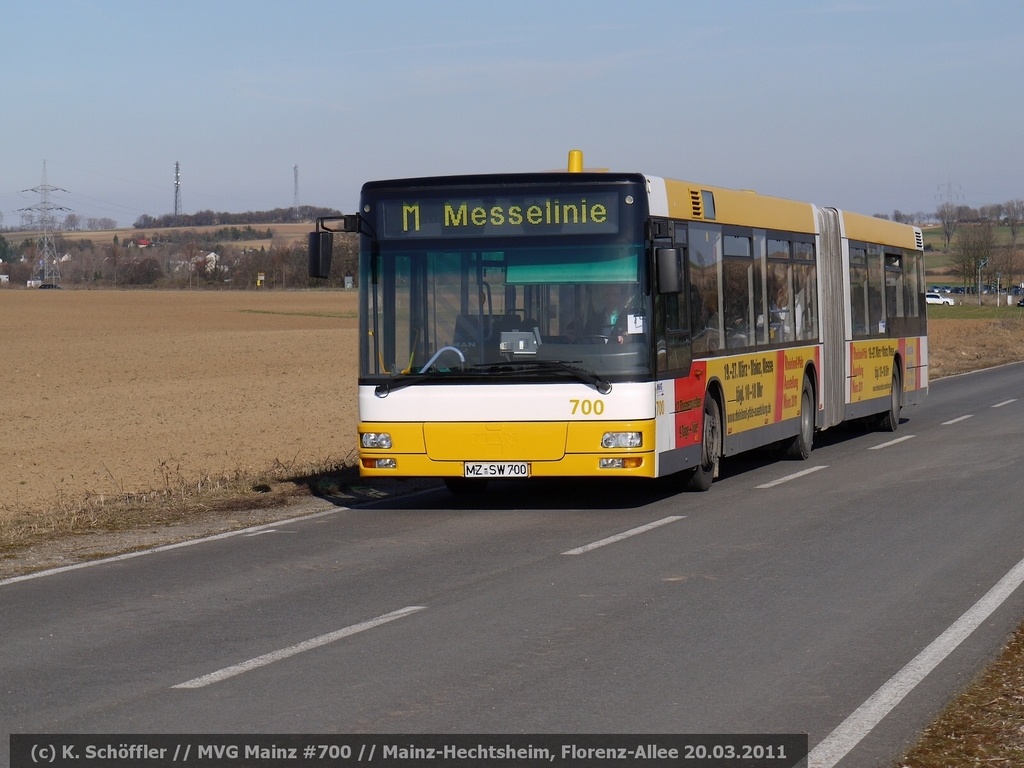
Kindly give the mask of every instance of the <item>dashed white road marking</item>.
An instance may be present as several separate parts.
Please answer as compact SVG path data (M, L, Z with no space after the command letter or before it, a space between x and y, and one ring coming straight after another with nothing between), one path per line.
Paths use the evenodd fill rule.
M973 417L973 414L968 414L950 420L948 421L942 422L942 425L952 425L969 419Z
M906 435L895 439L869 448L868 450L878 450L889 447L911 439L915 437L915 435Z
M670 516L660 520L605 538L577 548L566 551L560 554L567 555L574 555L583 554L593 550L622 540L682 519L686 516Z
M322 646L423 610L427 606L409 606L361 623L319 636L285 648L265 654L182 683L172 686L177 689L193 689L207 686L255 669Z
M759 489L765 489L773 487L810 474L826 468L829 465L818 465L777 479L757 486L755 487Z

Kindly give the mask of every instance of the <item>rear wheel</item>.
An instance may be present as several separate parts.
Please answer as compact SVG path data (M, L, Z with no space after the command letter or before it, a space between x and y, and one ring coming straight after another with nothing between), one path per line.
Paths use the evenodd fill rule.
M812 451L815 415L812 394L812 388L809 376L804 376L800 405L799 422L799 433L789 441L786 451L786 455L791 458L805 460L809 457Z
M701 458L699 466L691 470L692 474L689 480L689 485L693 490L706 491L710 488L714 479L718 474L722 448L722 427L721 412L717 401L710 393L706 393L704 402L703 415L703 436Z
M897 431L900 419L900 415L902 406L902 386L900 374L898 369L894 363L891 387L889 410L879 415L877 424L880 431L893 432Z

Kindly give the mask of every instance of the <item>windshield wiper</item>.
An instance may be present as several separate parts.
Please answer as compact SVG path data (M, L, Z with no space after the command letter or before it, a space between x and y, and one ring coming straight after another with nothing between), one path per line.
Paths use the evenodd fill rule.
M393 377L388 381L377 384L374 390L375 397L384 398L392 391L414 385L431 378L432 374L421 374L405 374L398 378Z
M472 365L469 369L476 373L507 373L532 370L537 371L552 370L567 373L582 383L592 386L602 395L610 394L613 384L594 372L574 365L577 361L537 360L527 361L483 363ZM421 372L402 374L376 385L373 393L379 398L385 398L393 391L418 384L428 380L437 380L438 373ZM446 375L457 374L460 372L450 371Z
M502 363L487 363L474 365L473 368L498 372L521 370L555 370L567 373L583 383L593 386L600 394L605 395L611 392L612 384L597 374L587 369L578 367L573 364L580 361L568 361L550 360L521 361Z

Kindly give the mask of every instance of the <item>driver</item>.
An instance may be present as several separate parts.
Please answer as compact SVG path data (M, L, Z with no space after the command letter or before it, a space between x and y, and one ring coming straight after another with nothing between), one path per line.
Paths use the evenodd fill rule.
M593 297L596 308L590 317L585 327L585 335L603 336L618 343L623 343L627 319L626 310L628 303L628 290L626 284L610 283L598 285L595 289Z

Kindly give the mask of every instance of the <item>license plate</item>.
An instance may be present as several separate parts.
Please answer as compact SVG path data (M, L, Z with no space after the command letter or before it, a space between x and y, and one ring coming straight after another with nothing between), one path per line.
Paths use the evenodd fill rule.
M530 476L530 465L526 462L464 462L464 477L469 478L525 478Z

